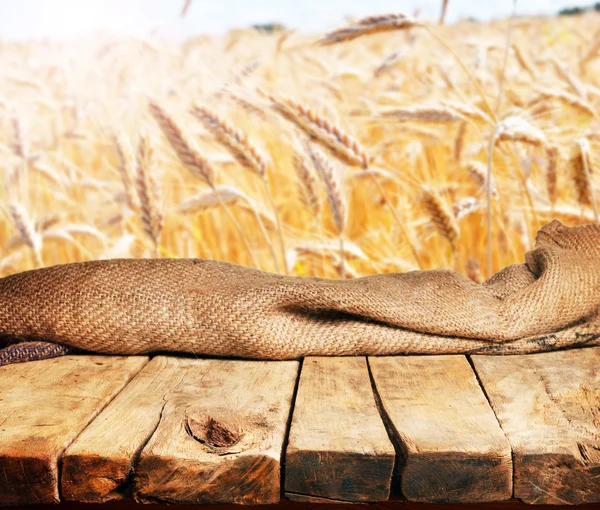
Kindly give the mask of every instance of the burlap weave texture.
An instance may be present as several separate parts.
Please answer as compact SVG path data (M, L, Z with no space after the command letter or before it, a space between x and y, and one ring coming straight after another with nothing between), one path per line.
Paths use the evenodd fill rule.
M244 358L287 359L311 355L369 355L471 353L507 354L524 353L600 344L600 224L567 228L556 220L538 231L535 249L527 254L525 263L507 267L481 285L451 271L440 270L378 275L349 280L287 277L221 262L193 259L120 259L61 265L17 274L0 279L0 342L11 343L6 349L16 348L14 341L46 341L99 353L132 354L169 351Z

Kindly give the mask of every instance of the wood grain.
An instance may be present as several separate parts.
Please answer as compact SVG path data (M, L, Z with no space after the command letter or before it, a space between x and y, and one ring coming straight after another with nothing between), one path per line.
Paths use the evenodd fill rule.
M85 502L100 502L120 498L124 495L121 489L129 479L138 456L158 425L167 392L181 380L181 359L173 357L160 356L151 360L143 369L82 433L64 453L62 464L62 495L64 499Z
M0 367L0 474L0 505L17 505L51 503L59 503L58 462L64 450L86 426L147 362L147 357L70 356Z
M561 504L580 504L600 501L600 347L529 355L500 357L473 356L474 365L497 416L512 445L514 460L514 496L528 503Z
M309 357L304 359L286 454L285 489L287 498L305 501L333 500L350 501L375 501L386 500L389 496L395 453L377 408L372 390L365 357Z
M485 502L507 500L512 496L512 466L510 445L492 411L468 361L464 356L404 356L400 357L370 357L369 362L377 393L400 453L399 463L402 494L409 500L422 502L449 503Z
M280 498L281 455L299 365L296 361L276 362L221 360L181 360L177 382L164 398L166 402L158 427L142 451L135 471L134 484L134 497L141 502L156 502L186 504L211 503L264 504L278 502Z

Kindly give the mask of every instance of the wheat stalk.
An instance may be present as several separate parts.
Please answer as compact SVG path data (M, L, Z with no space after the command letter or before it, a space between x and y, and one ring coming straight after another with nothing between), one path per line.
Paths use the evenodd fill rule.
M513 43L512 47L518 62L523 69L528 72L533 80L536 80L536 74L535 70L533 66L529 60L521 50L519 46Z
M485 190L487 186L487 169L486 165L478 161L471 161L466 164L466 170L468 174L475 184L479 186L481 190ZM491 197L495 199L498 197L498 193L495 182L492 175L491 182Z
M186 214L191 214L206 211L220 206L221 201L227 204L234 204L241 200L247 200L247 197L242 193L234 188L223 186L218 186L213 189L210 189L189 197L181 202L178 207L179 212Z
M241 165L255 173L262 178L266 178L267 161L261 154L253 143L252 144L243 131L237 129L226 120L210 110L195 103L190 110L190 113L202 123L210 132L214 134L218 141L228 149Z
M557 73L563 80L567 82L573 91L581 98L585 98L587 94L586 87L578 78L573 75L567 67L562 65L554 56L551 56L551 60Z
M497 124L496 128L489 142L488 153L487 175L486 179L487 189L487 275L489 278L492 274L492 206L491 202L492 196L492 161L493 151L498 142L506 141L526 143L538 147L545 147L547 143L546 137L542 131L534 126L524 118L515 115L506 118ZM520 182L522 192L526 198L535 223L537 224L538 220L534 205L529 188L527 184L527 179L522 172L516 172ZM515 165L515 171L518 166L514 152L512 153L513 161Z
M206 159L202 157L184 135L181 129L167 112L155 102L150 99L149 104L150 112L156 121L178 157L180 161L191 174L198 177L213 189L215 188L214 169ZM217 193L221 206L238 233L255 267L259 267L256 259L248 239L246 235L226 204L220 199L220 195Z
M314 167L326 188L327 197L333 217L335 225L339 235L342 235L346 226L346 219L347 209L345 200L341 192L341 182L339 172L325 156L321 151L307 144L307 150Z
M16 155L25 160L28 154L28 149L23 135L22 126L18 115L13 114L11 118L11 125L13 133L13 151Z
M463 120L459 125L456 135L454 145L454 159L459 162L461 159L463 149L464 141L467 129L467 122Z
M294 249L299 255L306 256L319 256L324 254L339 253L339 243L326 242L309 242L300 244L294 247ZM354 259L366 262L370 261L368 257L361 248L351 241L346 241L344 245L344 251L346 259Z
M519 142L539 147L543 147L547 142L545 134L538 128L534 126L525 119L519 116L512 116L506 118L498 124L494 138L494 143L505 141Z
M587 139L583 138L575 141L575 149L570 159L569 164L571 168L571 174L577 194L578 201L582 206L591 205L594 215L595 221L599 222L598 212L592 184L591 180L590 155L589 143Z
M464 120L464 116L449 106L438 104L440 105L422 106L417 106L398 108L384 111L380 114L385 118L393 118L402 121L421 121L427 123L437 123L452 122Z
M127 206L132 210L135 210L136 203L135 196L133 192L133 186L130 166L128 157L126 156L122 141L123 137L113 133L113 143L119 164L118 166L118 170L125 194Z
M466 270L468 278L477 283L483 283L484 279L481 272L479 263L475 258L470 257L467 262L467 266Z
M210 163L200 155L198 151L188 139L184 135L182 130L170 115L155 101L149 100L149 111L158 124L169 143L177 155L180 161L188 171L195 176L201 178L205 183L211 187L215 186L214 174L214 170Z
M457 221L472 214L476 212L480 209L481 205L480 201L474 197L466 197L455 203L452 207L452 211L454 216Z
M31 250L34 256L37 266L41 267L43 264L41 256L42 243L42 239L40 235L36 230L34 225L26 211L19 203L13 201L8 204L8 211L22 239Z
M373 16L361 19L349 26L341 28L326 34L319 40L319 44L329 45L352 40L365 35L370 35L383 32L399 30L405 30L422 25L414 17L403 14L385 14L387 15Z
M460 230L453 211L445 202L441 197L437 191L432 188L426 187L422 187L422 202L430 218L436 229L450 244L454 253L456 249L456 245L460 232Z
M438 23L441 25L443 25L445 20L447 9L449 1L447 0L442 0L442 8L440 13L440 17Z
M164 225L164 217L159 207L160 197L160 188L152 175L152 171L154 167L154 159L153 148L148 137L140 134L136 156L135 185L140 206L139 209L140 219L145 233L153 243L156 255L160 253L159 249L161 233Z
M240 85L244 79L248 77L256 71L260 65L260 61L255 60L243 66L238 73L235 74L233 78L229 81L223 84L221 88L215 93L216 98L217 97L225 92L229 92L230 88L236 85Z
M548 145L546 148L546 157L547 161L546 174L546 182L548 198L552 207L555 205L557 197L557 169L560 157L560 151L558 147L554 145Z
M567 105L580 112L593 117L598 117L590 104L582 98L561 90L545 89L539 89L538 97L542 99L555 99L566 105Z
M580 62L580 68L582 72L586 69L586 64L596 57L596 56L600 50L600 35L598 35L593 43L586 53L582 58Z
M326 118L317 114L309 108L290 98L276 98L268 95L276 111L286 119L293 123L308 135L312 140L317 142L344 163L365 169L369 168L369 159L366 152L359 143ZM421 265L416 249L409 236L394 206L389 199L376 174L372 173L370 175L384 201L410 248L417 265Z
M250 170L260 177L264 185L266 194L276 219L281 253L284 266L285 274L289 274L289 269L287 263L283 230L278 210L268 183L267 162L253 143L248 138L244 132L236 128L227 121L214 112L195 103L190 110L191 114L199 120L208 130L214 134L219 142L226 147L241 165ZM260 217L256 215L262 233L267 243L278 272L279 272L279 264L271 242Z
M346 202L342 193L339 172L324 155L322 152L308 144L305 145L314 167L325 186L327 198L338 234L340 247L340 274L341 278L345 278L344 245L344 232L346 225L347 209Z
M480 121L489 123L493 123L489 116L480 109L472 105L467 104L460 102L445 100L440 101L440 105L448 108L462 116L468 119L475 121Z
M296 151L293 157L293 163L300 186L300 193L303 200L311 209L315 217L318 217L320 213L321 205L317 188L317 182L313 173L308 165L305 157Z
M273 96L269 96L274 108L278 113L301 129L313 140L325 147L334 155L349 165L367 168L370 163L366 152L358 141L342 131L339 127L324 117L318 114L308 107L289 97L277 98Z

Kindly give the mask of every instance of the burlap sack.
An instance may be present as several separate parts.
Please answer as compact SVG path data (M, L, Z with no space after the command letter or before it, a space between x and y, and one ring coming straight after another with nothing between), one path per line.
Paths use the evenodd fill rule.
M221 262L189 259L127 259L68 264L13 275L0 280L0 335L7 346L0 353L0 364L28 359L62 353L68 349L42 343L50 342L98 353L133 354L165 351L246 358L287 359L311 355L365 355L475 353L503 354L524 353L600 344L600 224L569 228L555 220L538 232L535 250L527 254L525 263L507 267L481 285L451 271L440 270L378 275L350 280L286 277ZM18 344L14 341L42 342Z

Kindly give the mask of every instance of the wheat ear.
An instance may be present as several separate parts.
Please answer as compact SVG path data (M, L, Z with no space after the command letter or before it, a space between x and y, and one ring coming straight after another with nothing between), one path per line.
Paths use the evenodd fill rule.
M459 124L456 135L454 145L454 158L456 161L460 161L464 144L464 141L467 130L467 123L468 122L464 121Z
M423 187L423 204L432 222L438 231L451 245L454 254L456 250L456 245L460 232L460 230L454 214L438 193L432 188Z
M487 186L487 169L486 165L478 161L471 161L466 164L466 169L468 174L474 183L480 187L481 189L485 190ZM495 199L498 197L498 192L492 175L491 186L491 197Z
M202 179L205 183L211 187L215 186L214 175L214 170L208 161L200 155L196 148L192 145L191 141L186 138L182 130L170 115L157 103L151 100L149 103L149 109L151 114L156 121L181 162L190 173Z
M286 119L296 125L312 139L326 148L339 159L352 166L367 168L369 164L368 156L358 141L342 131L337 125L315 112L310 108L289 97L277 98L273 96L269 96L275 110Z
M421 25L414 17L403 14L385 14L387 15L374 16L363 18L354 23L349 26L341 28L326 34L319 41L320 44L328 45L352 40L365 35L398 30L404 30Z
M546 148L546 157L547 161L546 174L546 179L547 193L552 209L554 209L557 197L557 169L560 157L560 151L558 147L553 145L548 145Z
M34 255L37 266L41 267L43 263L41 256L42 242L42 238L36 230L34 225L26 211L18 202L11 202L8 206L8 211L22 239L29 247Z
M561 90L555 90L541 89L539 92L538 98L545 99L555 99L586 115L597 118L596 112L590 104L580 97Z
M453 204L452 209L454 216L457 221L474 213L480 209L481 205L480 201L474 197L466 197Z
M283 235L283 230L280 217L271 192L268 181L267 168L268 164L266 160L255 146L248 138L244 132L236 128L227 121L207 108L194 104L190 110L191 114L196 118L212 133L221 144L225 146L241 165L250 170L260 177L263 183L267 197L276 219L279 240L285 274L289 274L287 259L285 255L285 241ZM267 243L278 272L280 271L278 260L261 218L257 213L256 218L262 233Z
M324 117L317 114L309 108L290 98L277 98L269 96L276 111L286 119L293 123L312 139L329 150L336 157L347 164L367 169L369 165L369 159L366 152L358 142L344 132L337 126ZM372 172L370 176L391 213L399 229L409 245L413 256L418 266L422 268L417 251L409 236L407 231L394 206L387 195L376 174Z
M441 25L443 25L445 20L447 9L449 1L447 0L442 0L442 7L439 20L438 23Z
M317 149L310 146L310 144L306 144L306 148L314 167L326 188L326 193L336 228L338 232L340 247L340 277L345 279L344 237L344 233L346 225L347 209L346 203L342 193L339 172L323 154Z
M439 123L452 122L464 120L464 116L451 107L439 104L441 105L423 106L417 106L398 108L381 112L383 117L392 118L404 121L421 121L427 123Z
M497 124L496 128L489 141L486 182L487 206L487 240L486 244L487 258L487 278L491 277L492 273L492 183L493 176L492 167L493 151L498 142L503 141L521 142L537 146L542 146L546 144L545 134L521 117L513 116L505 119ZM532 198L527 185L526 179L521 172L517 172L518 177L520 178L521 190L526 196L529 206L534 218L535 223L538 222ZM513 152L513 158L516 164L516 159Z
M522 117L516 116L510 116L499 123L495 134L494 143L505 141L519 142L539 147L543 147L547 142L545 134L538 128L534 126Z
M123 146L123 136L118 136L117 134L113 134L113 142L118 161L118 170L123 186L125 194L127 206L133 211L135 208L136 202L134 193L130 165L129 160L125 153L125 150Z
M150 113L156 121L183 165L193 175L198 177L214 190L215 188L215 173L213 167L205 158L201 157L198 152L185 137L181 129L167 112L155 102L150 99L149 104ZM249 242L249 240L227 205L221 198L220 194L217 194L220 204L239 235L255 267L259 266Z
M320 213L321 205L318 194L316 178L308 165L305 157L297 152L295 152L293 158L293 165L299 181L300 187L300 193L303 200L309 207L312 211L315 217L318 217Z
M159 255L159 249L161 233L164 225L164 217L159 207L160 197L160 189L152 174L154 166L154 153L153 148L147 136L141 135L139 139L136 158L135 184L140 206L139 209L140 218L144 231L154 245L155 254Z
M589 49L583 57L580 62L580 70L584 73L586 66L586 64L593 59L594 59L600 50L600 35L599 33Z
M571 174L573 179L579 202L582 206L591 205L594 215L595 221L599 222L598 212L591 179L590 156L589 143L587 139L583 138L576 141L574 153L570 160Z
M266 177L267 162L258 150L255 145L251 143L245 133L233 126L214 112L195 103L190 109L190 113L202 123L217 139L220 143L228 148L231 153L238 161L241 165L255 173L263 179Z
M467 260L467 268L466 266L467 273L467 277L473 281L477 283L483 283L484 279L480 269L480 266L477 260L471 257Z
M555 57L551 56L551 60L557 73L563 80L567 82L576 95L582 98L586 97L586 88L584 84L576 77L573 74L568 68L560 63Z
M27 159L28 151L27 144L23 135L23 131L21 123L18 116L15 112L11 118L11 125L13 133L13 143L12 147L14 154L18 156L23 159Z
M521 50L519 46L513 43L512 47L515 55L520 66L530 75L533 80L536 80L536 75L535 70L533 66L529 61L529 60Z

